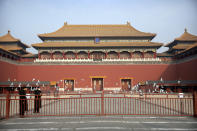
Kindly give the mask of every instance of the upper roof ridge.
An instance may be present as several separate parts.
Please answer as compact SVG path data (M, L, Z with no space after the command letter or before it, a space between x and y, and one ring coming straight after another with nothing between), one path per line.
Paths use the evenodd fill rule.
M62 27L55 31L50 33L39 34L38 36L42 39L45 37L150 37L151 39L155 37L156 34L152 33L150 33L142 32L136 29L132 26L131 26L130 22L128 22L125 24L96 24L78 25L67 24L67 22L64 22L64 24Z

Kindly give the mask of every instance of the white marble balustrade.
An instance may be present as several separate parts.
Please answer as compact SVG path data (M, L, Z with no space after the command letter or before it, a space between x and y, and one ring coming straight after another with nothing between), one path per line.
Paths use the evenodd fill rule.
M46 63L51 62L59 62L57 63L66 62L122 62L126 61L124 62L129 61L161 61L161 59L159 58L134 58L130 59L102 59L102 61L95 61L92 59L35 59L34 62L48 62Z

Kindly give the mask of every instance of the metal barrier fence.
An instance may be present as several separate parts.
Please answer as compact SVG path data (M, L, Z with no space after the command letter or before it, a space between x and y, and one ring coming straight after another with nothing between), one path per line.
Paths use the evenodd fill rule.
M27 105L27 111L24 111L24 116L57 116L80 115L147 115L170 116L193 116L193 97L180 98L173 96L168 96L167 98L163 95L141 97L139 96L131 97L133 96L128 96L122 95L124 96L106 95L98 94L96 95L85 95L87 96L80 95L74 96L76 95L63 95L58 97L44 96L43 95L41 101L36 101L33 95L28 99L19 99L19 96L5 97L0 97L0 117L5 118L12 117L20 115L20 109L22 112ZM19 103L24 101L28 103L24 106ZM40 104L39 111L35 111L35 108L38 108L38 103Z

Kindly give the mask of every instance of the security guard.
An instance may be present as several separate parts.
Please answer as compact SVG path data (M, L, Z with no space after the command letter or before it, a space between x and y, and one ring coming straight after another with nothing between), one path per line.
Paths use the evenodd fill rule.
M34 105L34 113L39 113L39 109L41 108L41 93L40 88L36 88L36 90L34 92L35 96Z
M21 88L19 88L19 93L20 97L19 104L19 111L20 109L19 113L20 111L20 116L23 117L24 117L24 113L26 109L27 111L27 106L26 108L27 104L26 93L23 87Z

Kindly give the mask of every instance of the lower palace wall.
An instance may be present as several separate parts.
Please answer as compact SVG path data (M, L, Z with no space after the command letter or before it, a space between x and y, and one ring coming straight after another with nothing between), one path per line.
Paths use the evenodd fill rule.
M193 59L193 60L188 61L177 64L177 69L176 74L177 72L178 79L183 80L197 80L197 59Z
M121 85L121 79L128 79L128 78L132 80L132 86L140 82L148 80L160 80L161 76L165 80L197 80L197 71L196 67L197 63L197 59L192 60L176 64L127 64L101 65L94 65L96 64L90 65L86 64L82 65L61 65L31 64L16 64L0 60L0 81L7 81L9 77L12 82L15 78L16 81L30 81L34 78L38 79L41 81L58 81L68 79L74 80L74 88L92 88L92 78L103 78L103 84L104 88L119 88Z

